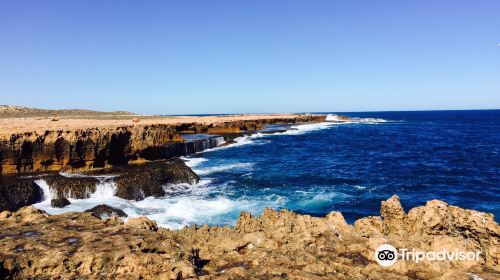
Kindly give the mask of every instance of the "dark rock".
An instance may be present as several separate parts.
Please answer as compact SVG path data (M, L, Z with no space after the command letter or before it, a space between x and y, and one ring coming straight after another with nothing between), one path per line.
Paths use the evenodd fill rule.
M85 176L70 177L66 177L59 174L55 174L44 177L44 179L49 186L51 190L55 192L57 198L63 197L81 199L88 198L91 193L95 192L96 186L99 182L97 178Z
M88 172L81 176L77 175L67 177L60 174L51 173L42 175L38 177L0 177L0 211L6 210L13 211L25 206L40 202L43 198L43 191L35 181L42 178L55 194L55 199L50 203L55 207L63 207L69 204L68 198L84 199L89 197L94 192L101 179L94 176L113 175L117 175L112 179L109 178L105 180L114 180L116 187L116 196L126 199L137 200L141 200L149 196L161 197L165 195L164 186L168 184L185 183L193 184L199 182L199 178L181 159L171 159L140 164L115 167L111 169Z
M119 170L115 169L114 171L123 174L113 178L117 187L116 196L126 199L135 200L141 200L149 196L160 197L165 195L165 191L163 187L167 184L184 183L192 184L199 182L199 178L181 159L173 159L165 161L159 161L126 167Z
M9 211L15 211L22 207L33 204L39 202L43 199L43 192L41 188L34 182L35 178L7 177L0 177L0 211L8 210Z
M62 208L68 205L70 205L70 203L68 199L64 197L60 197L51 200L51 206L54 207L58 208Z
M105 219L116 216L117 217L127 217L126 213L120 209L103 204L101 204L85 211L90 213L94 216L101 219Z
M216 135L203 135L204 137L183 142L179 142L167 144L164 148L165 149L164 154L164 158L170 158L188 155L203 151L208 149L215 148L222 145L225 140L225 137Z

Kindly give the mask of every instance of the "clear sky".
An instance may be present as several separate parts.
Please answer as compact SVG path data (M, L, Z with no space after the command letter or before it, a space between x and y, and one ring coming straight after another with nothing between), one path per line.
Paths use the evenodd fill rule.
M0 104L18 105L45 108L84 108L102 110L126 110L143 113L179 114L200 113L348 111L500 108L500 0L367 1L320 1L265 0L261 1L212 0L188 1L72 1L28 1L0 0Z

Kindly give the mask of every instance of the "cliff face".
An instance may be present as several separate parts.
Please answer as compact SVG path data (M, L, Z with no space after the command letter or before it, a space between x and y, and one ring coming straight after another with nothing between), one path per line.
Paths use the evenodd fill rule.
M33 132L14 134L0 140L0 174L20 174L45 171L51 171L68 170L72 171L87 170L125 164L136 161L163 159L169 156L165 146L169 143L183 142L180 133L228 133L260 129L267 124L284 123L318 122L324 120L326 116L301 115L294 118L287 119L279 118L272 118L259 120L226 122L208 124L198 123L187 123L175 125L158 124L154 125L138 125L113 128L96 128L62 131L47 131L42 134Z
M190 227L176 231L158 228L154 222L145 218L131 218L125 224L115 217L108 219L98 219L99 213L69 213L52 216L30 207L24 208L16 212L0 212L0 279L54 278L175 279L498 279L500 254L500 227L493 219L492 215L451 206L442 201L432 200L424 206L413 208L407 214L402 208L396 195L381 205L381 216L359 219L353 226L346 223L341 213L333 212L323 218L300 215L285 210L277 211L266 209L260 217L254 217L248 213L242 213L235 227ZM473 260L412 261L398 260L393 266L383 267L375 261L375 249L386 242L397 248L417 249L425 252L445 250L453 252L457 249L461 251L481 252L480 258ZM103 216L110 216L109 207L103 207L109 213Z
M139 126L121 127L115 129L99 128L71 131L48 131L42 135L35 133L13 134L10 139L0 142L0 169L2 174L23 173L66 170L85 170L113 165L125 164L130 161L140 159L140 152L150 147L155 147L171 141L182 141L174 128L162 125L143 127Z

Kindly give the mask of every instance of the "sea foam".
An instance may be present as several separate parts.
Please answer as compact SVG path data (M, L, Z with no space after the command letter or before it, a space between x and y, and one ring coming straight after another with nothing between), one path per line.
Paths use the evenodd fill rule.
M327 123L328 122L341 123L345 124L348 123L352 123L371 124L384 123L388 122L387 120L379 118L363 118L355 117L349 118L351 117L345 118L338 116L340 115L332 114L328 114L326 118Z

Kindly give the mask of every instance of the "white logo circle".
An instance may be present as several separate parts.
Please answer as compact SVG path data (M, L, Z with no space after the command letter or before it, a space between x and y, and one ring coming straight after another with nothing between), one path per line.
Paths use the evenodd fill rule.
M383 244L376 249L375 254L375 259L379 265L386 267L391 266L397 262L398 257L396 248L389 244Z

